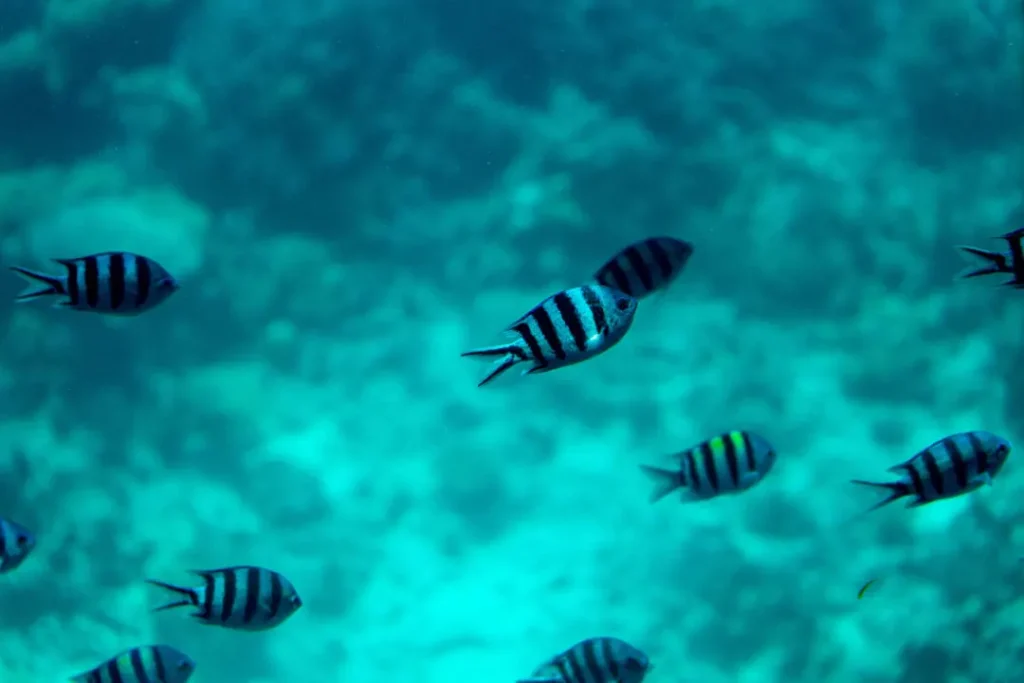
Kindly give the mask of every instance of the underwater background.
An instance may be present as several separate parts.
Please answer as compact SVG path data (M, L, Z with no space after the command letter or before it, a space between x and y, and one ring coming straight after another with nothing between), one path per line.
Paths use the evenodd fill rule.
M513 682L577 640L604 634L627 639L651 656L649 683L802 682L919 683L1019 681L1024 640L1024 468L1014 453L997 482L974 494L908 511L899 503L860 517L877 498L848 480L876 478L932 441L959 430L988 429L1024 444L1024 297L988 282L957 282L959 243L999 247L992 238L1024 224L1024 13L1016 0L788 0L770 3L716 0L3 0L0 21L0 261L44 269L52 259L120 249L155 257L183 283L180 293L146 316L123 319L0 302L0 513L35 530L39 547L18 571L0 577L0 683L60 681L130 646L165 641L196 658L195 683ZM634 240L663 233L691 241L696 251L676 284L641 307L627 339L602 357L556 372L475 386L487 368L458 354L486 343L543 297L584 280L613 252ZM289 575L306 606L274 632L240 633L200 626L179 613L150 613L161 597L143 579L187 580L187 569L262 564ZM650 483L638 468L728 429L756 429L778 447L776 471L754 490L705 502L649 504ZM12 300L23 284L12 273L0 286L0 301Z

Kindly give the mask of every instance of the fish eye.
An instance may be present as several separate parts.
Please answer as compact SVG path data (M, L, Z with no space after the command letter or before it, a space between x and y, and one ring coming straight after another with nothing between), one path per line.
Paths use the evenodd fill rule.
M629 300L625 298L621 298L616 301L616 308L620 311L625 311L629 309L631 304Z
M30 543L31 539L25 534L19 534L16 539L16 543L19 548L23 548L27 547Z
M177 669L180 671L186 671L191 669L192 665L190 661L183 659L177 663Z

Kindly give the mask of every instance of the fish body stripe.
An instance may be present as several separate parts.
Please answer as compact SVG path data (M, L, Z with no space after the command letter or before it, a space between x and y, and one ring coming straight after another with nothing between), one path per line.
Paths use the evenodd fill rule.
M555 295L553 300L559 315L559 319L563 322L569 333L576 350L584 353L587 349L587 334L580 316L569 295L564 292Z
M621 250L596 271L595 280L604 285L615 289L634 297L641 298L668 285L684 268L693 250L692 245L684 241L668 237L653 237L631 244Z
M649 239L646 243L653 259L658 268L662 281L667 280L673 275L673 267L669 255L664 248L659 240L655 239Z
M934 453L933 449L927 449L922 456L922 460L927 476L927 482L931 489L937 496L941 496L945 493L944 478L943 472L940 468Z
M600 335L607 334L609 327L607 317L601 299L592 287L587 286L582 288L583 297L592 318L595 332Z
M976 473L981 473L989 471L988 453L987 449L976 432L967 432L967 438L969 445L969 453L971 453L976 463Z
M98 257L88 257L84 259L84 288L86 296L86 305L93 309L98 308L100 300L100 277Z
M967 461L958 444L956 439L946 439L943 443L948 458L952 465L957 488L961 490L965 489L968 485L968 466Z
M131 669L135 678L141 683L154 683L151 678L143 661L141 649L135 649L130 652L129 657Z
M124 255L119 253L110 254L109 261L110 307L115 310L120 308L124 305L126 293L126 265Z
M222 588L220 621L224 623L230 622L235 609L235 602L237 595L237 576L235 570L223 571L219 576Z
M149 650L153 661L156 675L156 679L159 683L163 683L168 680L167 675L166 664L164 660L162 652L157 649L153 648Z
M134 279L136 286L135 300L134 304L136 309L143 309L149 300L150 292L153 279L153 270L148 259L141 257L133 257L132 258L133 263Z
M63 264L67 270L67 281L66 285L69 305L74 308L80 306L81 289L79 279L79 271L78 264L74 261L64 261Z
M541 369L546 368L549 362L540 345L529 324L525 322L517 324L513 329L520 337L527 346L529 359L534 362L536 368Z
M532 316L540 331L546 347L555 358L561 361L566 360L567 356L562 344L548 308L548 302L546 302L534 309Z
M740 477L737 441L735 438L735 433L730 433L722 442L724 450L724 457L726 462L733 486L738 488L740 481ZM743 443L741 439L738 448L742 448Z
M259 605L260 585L260 575L257 569L249 567L246 571L246 584L244 606L244 611L242 619L243 623L248 624L252 622L255 617L257 609Z
M699 447L702 457L703 472L711 490L717 492L720 490L717 470L716 466L717 454L715 449L710 441L706 441Z
M635 273L645 291L649 292L653 290L655 285L650 271L636 244L626 248L624 255L633 273Z

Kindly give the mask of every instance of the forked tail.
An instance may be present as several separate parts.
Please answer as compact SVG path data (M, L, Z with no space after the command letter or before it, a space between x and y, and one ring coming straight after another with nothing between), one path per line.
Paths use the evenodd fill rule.
M872 482L861 480L851 480L851 483L859 485L883 490L887 492L888 496L879 502L865 510L865 513L878 509L912 493L910 486L902 482L890 482L884 483Z
M683 483L679 472L662 468L646 465L640 465L642 471L650 477L654 481L654 486L650 498L650 502L654 503L660 500L674 491L682 487Z
M52 295L65 295L66 291L63 278L42 273L12 265L9 269L18 274L31 284L14 299L18 302L29 301L40 297Z
M969 278L998 273L1013 273L1008 254L986 250L970 246L960 245L959 249L982 260L982 264L969 267L958 274L958 278Z
M178 598L159 607L155 607L153 611L161 611L174 608L192 606L199 607L199 599L198 595L194 589L182 587L150 579L146 579L147 583L167 590L175 594Z
M476 357L497 358L495 365L489 373L478 383L478 387L482 387L517 364L528 360L524 352L514 344L501 345L470 350L462 353L461 357Z

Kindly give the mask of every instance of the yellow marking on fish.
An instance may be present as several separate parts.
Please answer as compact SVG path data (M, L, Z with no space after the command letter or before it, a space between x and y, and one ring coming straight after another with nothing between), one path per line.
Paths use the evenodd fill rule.
M716 455L724 452L725 448L725 444L723 436L716 436L711 438L708 443L711 450Z
M731 431L728 435L734 446L736 453L740 454L744 454L745 452L743 433L738 431Z

